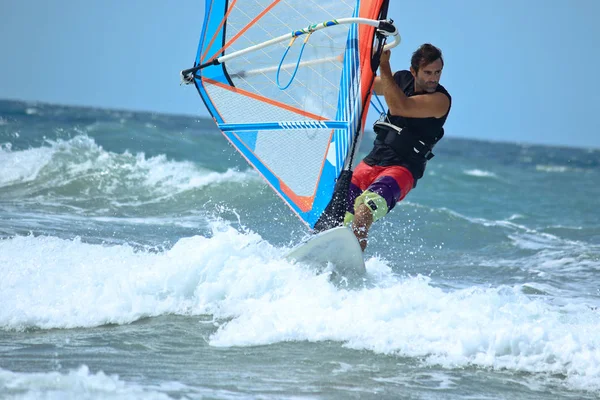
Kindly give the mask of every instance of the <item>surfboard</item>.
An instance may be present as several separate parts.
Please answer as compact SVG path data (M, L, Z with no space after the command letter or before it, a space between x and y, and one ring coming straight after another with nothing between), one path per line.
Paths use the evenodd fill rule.
M305 242L301 243L291 250L285 257L286 260L307 264L323 270L330 266L339 276L348 277L352 277L364 275L366 271L363 253L355 236L350 229L342 226L321 232L313 236Z

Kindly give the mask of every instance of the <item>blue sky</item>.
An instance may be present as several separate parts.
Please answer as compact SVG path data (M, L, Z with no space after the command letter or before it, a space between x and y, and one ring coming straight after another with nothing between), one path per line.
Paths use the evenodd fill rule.
M400 70L408 67L411 53L422 43L431 42L442 49L446 62L441 82L453 95L453 108L446 125L446 135L487 140L600 148L600 86L598 79L600 25L596 22L600 13L600 0L432 0L427 2L391 0L389 16L394 19L404 41L392 53L392 67ZM39 1L1 0L0 5L0 98L40 101L66 104L208 116L203 104L193 87L179 86L179 70L192 66L196 51L204 12L204 1L126 0L67 0Z

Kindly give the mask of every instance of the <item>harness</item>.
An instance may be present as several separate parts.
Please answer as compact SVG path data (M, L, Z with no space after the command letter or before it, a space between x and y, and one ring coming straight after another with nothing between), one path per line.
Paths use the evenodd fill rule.
M378 140L392 148L399 156L406 157L415 157L427 161L434 157L434 154L432 153L433 145L428 144L417 138L407 130L394 125L387 121L387 115L383 114L378 121L374 123L373 128Z

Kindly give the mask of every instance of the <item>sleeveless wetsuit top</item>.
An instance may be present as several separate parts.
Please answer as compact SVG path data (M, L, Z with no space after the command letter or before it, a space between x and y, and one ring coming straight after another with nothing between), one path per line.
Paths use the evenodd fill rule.
M369 165L386 166L397 165L406 167L413 175L415 182L423 176L428 159L412 151L415 146L426 147L429 151L441 139L444 134L443 126L450 111L450 106L445 115L440 118L431 117L427 118L412 118L391 115L388 110L387 116L388 122L401 129L401 133L386 131L376 130L377 135L372 151L362 160ZM408 97L427 93L414 93L414 78L409 70L395 72L394 77L395 82ZM435 91L443 93L449 98L451 107L451 96L442 85L438 85Z

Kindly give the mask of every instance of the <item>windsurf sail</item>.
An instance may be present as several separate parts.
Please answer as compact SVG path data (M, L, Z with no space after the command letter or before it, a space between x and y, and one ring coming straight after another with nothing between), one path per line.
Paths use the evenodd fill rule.
M392 47L399 43L400 37L392 22L387 19L388 0L206 0L204 21L194 67L181 72L183 83L194 83L211 116L227 139L266 180L275 191L307 226L316 231L324 230L341 224L345 208L345 200L354 160L369 106L374 75L383 46ZM393 42L385 44L387 37L393 37Z

